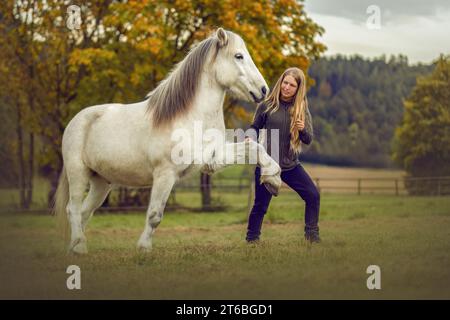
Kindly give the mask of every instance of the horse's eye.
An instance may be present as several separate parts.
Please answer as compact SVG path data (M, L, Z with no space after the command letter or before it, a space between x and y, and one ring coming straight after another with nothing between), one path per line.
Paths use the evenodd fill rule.
M241 53L237 53L236 55L235 53L235 58L239 60L242 60L244 58L242 54Z

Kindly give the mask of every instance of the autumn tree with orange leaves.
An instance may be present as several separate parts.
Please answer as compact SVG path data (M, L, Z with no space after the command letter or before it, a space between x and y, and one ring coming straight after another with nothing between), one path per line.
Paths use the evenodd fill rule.
M311 60L317 59L326 48L315 39L324 31L308 17L301 2L292 0L271 1L197 0L192 1L176 0L169 1L143 0L116 1L106 0L81 4L70 1L6 0L0 9L0 81L1 103L8 107L10 117L16 122L17 136L11 150L16 154L20 164L17 170L24 181L21 188L32 191L31 180L36 159L41 170L50 180L53 187L57 185L57 176L62 165L60 148L63 131L69 120L81 109L94 104L113 102L129 103L140 100L162 80L176 63L182 60L190 49L198 42L208 36L219 26L237 33L244 39L255 63L269 84L273 83L282 71L289 66L297 66L306 71ZM246 111L239 101L226 100L225 111L227 126L233 126L239 121L249 122L252 113ZM79 4L81 24L79 29L67 27L69 16L68 7L73 4Z

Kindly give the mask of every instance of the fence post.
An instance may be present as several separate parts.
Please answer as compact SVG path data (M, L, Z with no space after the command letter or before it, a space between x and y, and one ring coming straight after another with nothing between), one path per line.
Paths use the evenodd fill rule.
M396 196L400 195L399 194L398 185L398 179L395 179L395 184Z
M318 190L319 193L321 193L319 181L319 178L316 178L316 186Z
M442 195L441 194L441 180L442 179L438 178L438 196Z
M361 195L361 178L359 178L358 181L358 195Z

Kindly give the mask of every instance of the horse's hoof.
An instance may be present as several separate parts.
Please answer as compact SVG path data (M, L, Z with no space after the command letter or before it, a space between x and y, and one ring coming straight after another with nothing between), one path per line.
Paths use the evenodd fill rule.
M137 249L138 253L143 254L147 254L151 252L152 250L152 248L150 247L146 247L138 246Z
M267 183L264 183L264 185L271 195L276 196L274 197L278 196L278 193L279 189L275 187L271 184Z
M271 194L274 196L277 196L279 192L281 185L281 179L280 177L275 175L276 176L261 176L261 181L269 192Z
M140 243L138 243L137 246L137 251L140 253L145 253L143 254L151 252L152 248L152 244L150 243L151 244L145 243L146 244Z

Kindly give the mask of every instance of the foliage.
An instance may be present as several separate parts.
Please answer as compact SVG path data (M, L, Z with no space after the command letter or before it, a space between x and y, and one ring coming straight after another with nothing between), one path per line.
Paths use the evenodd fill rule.
M129 102L141 99L163 79L176 63L182 60L190 49L197 43L210 35L217 26L221 26L242 36L256 64L268 81L273 82L286 67L296 65L306 70L311 59L316 59L325 50L325 46L313 39L324 30L307 17L300 2L291 0L279 1L261 1L257 2L228 0L218 2L209 0L180 1L158 1L154 0L140 1L133 0L125 3L114 3L109 6L109 14L102 20L105 30L105 37L113 40L102 46L102 51L90 51L84 50L75 52L71 61L75 66L88 65L91 76L84 79L79 91L93 93L85 96L90 99L82 103L105 100L106 96L95 93L112 92L107 101ZM231 126L240 120L248 120L249 114L234 99L228 99L225 107L226 125ZM111 86L105 88L104 81L109 82Z
M13 113L10 107L0 100L0 104L5 104L5 107L0 108L0 123L2 124L0 127L0 157L1 161L0 172L0 187L17 186L18 168L15 162L16 158L16 148L15 129L14 125L17 121L14 116L12 118Z
M402 106L402 101L410 92L415 84L417 76L429 73L432 67L426 65L409 65L405 56L392 57L387 60L385 56L372 60L364 59L358 56L347 57L339 56L321 59L312 64L309 70L310 77L314 79L317 84L310 89L308 94L311 112L313 117L315 140L302 158L310 161L338 165L368 166L375 167L388 167L393 165L390 155L391 151L391 142L394 136L395 127L400 123L403 111Z
M32 134L39 135L41 142L41 147L38 154L38 159L44 173L51 174L53 185L55 185L61 164L61 153L60 148L62 134L66 124L74 113L74 105L78 98L77 89L82 78L87 75L85 67L73 69L70 63L70 55L78 48L96 47L100 45L98 23L104 13L105 5L108 6L111 1L105 1L90 5L85 12L84 23L81 30L69 30L66 25L67 8L70 1L18 1L8 0L2 5L0 13L1 19L0 28L2 49L0 53L0 59L3 63L4 72L0 73L0 80L3 95L7 96L9 100L8 104L16 108L21 119L20 124L21 128ZM34 153L30 151L33 158Z
M419 78L417 84L409 97L404 103L405 111L402 123L396 130L396 138L394 158L412 177L431 176L450 176L450 56L441 56L437 61L434 71L431 75ZM423 192L432 191L427 187Z
M162 80L176 63L183 59L190 48L210 34L218 25L242 35L256 63L268 80L272 81L285 67L294 64L306 70L310 59L316 59L326 48L314 38L324 30L307 17L302 3L294 0L246 2L227 0L219 2L208 0L180 1L132 0L126 2L109 0L80 3L82 21L80 29L70 29L65 25L68 18L67 9L71 1L6 0L0 10L0 41L2 48L0 52L1 69L0 80L2 95L9 96L9 105L20 110L22 128L40 138L42 145L38 153L41 172L51 176L52 184L56 184L62 162L60 148L63 131L69 120L81 109L91 105L111 102L128 103L140 100ZM226 106L226 116L229 126L235 121L249 116L234 100Z

